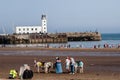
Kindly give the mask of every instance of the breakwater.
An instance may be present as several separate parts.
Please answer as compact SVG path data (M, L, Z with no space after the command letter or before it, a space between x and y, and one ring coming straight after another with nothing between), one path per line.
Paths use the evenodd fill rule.
M68 41L99 41L103 38L101 38L101 34L97 32L82 32L84 33L79 32L76 32L72 33L66 33L68 38Z
M86 32L82 33L75 32L71 33L51 33L41 34L43 33L39 34L38 33L26 34L16 34L0 36L0 44L28 44L43 43L66 43L70 41L100 41L101 39L101 34L97 32Z

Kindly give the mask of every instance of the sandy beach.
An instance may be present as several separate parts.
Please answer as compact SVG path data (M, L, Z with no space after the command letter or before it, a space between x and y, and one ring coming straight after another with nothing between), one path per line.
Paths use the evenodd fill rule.
M63 71L64 71L63 74L56 74L54 69L51 69L51 73L45 74L41 69L41 72L40 73L36 73L35 69L33 67L33 60L35 59L46 62L48 61L55 62L55 56L50 56L32 55L4 55L0 54L0 80L6 80L8 78L9 72L10 69L14 68L19 71L20 66L24 64L26 64L30 65L34 73L34 78L33 76L32 80L120 80L120 56L73 56L73 57L76 61L81 60L83 61L85 65L84 66L84 72L83 74L77 73L73 75L70 74L66 72L65 67L65 60L66 56L59 56L62 61ZM0 48L0 51L19 51L28 50L26 51L33 50L55 50L57 52L58 50L62 51L66 51L67 54L67 51L75 51L73 50L80 52L82 51L85 52L87 51L88 53L91 52L107 52L112 51L114 53L118 52L119 54L120 50L118 49L47 49L29 48ZM53 53L48 53L51 54ZM78 54L77 52L76 54Z

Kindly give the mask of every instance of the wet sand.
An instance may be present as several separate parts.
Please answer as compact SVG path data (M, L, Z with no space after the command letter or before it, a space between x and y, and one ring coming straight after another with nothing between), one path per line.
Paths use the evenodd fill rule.
M0 52L1 50L4 51L8 51L13 50L11 51L22 50L20 51L29 50L48 50L61 51L74 51L87 52L120 52L120 48L95 48L97 49L91 48L46 48L32 47L4 47L6 48L2 47L4 48L0 48Z
M65 69L65 64L64 62L66 57L64 56L60 56L61 61L62 59L62 64L64 73L62 74L56 74L54 69L51 69L51 73L45 74L41 69L41 72L40 73L36 73L36 72L33 67L33 60L36 59L42 61L46 61L44 62L48 61L55 62L55 56L48 56L32 55L0 55L0 80L3 80L8 78L9 72L10 69L14 68L19 71L19 67L24 64L28 64L32 67L31 68L34 72L34 76L32 80L120 80L120 56L73 56L76 61L81 60L83 61L85 65L84 66L84 72L83 74L77 73L73 75L67 73ZM29 49L31 48L21 48L23 49L19 48L13 49L14 48L4 49L6 48L2 49L4 48L0 49L1 50L7 50L9 51L14 50L30 50L35 49L33 50L38 50L38 48L34 49L36 48ZM85 50L85 51L90 52L92 52L89 49ZM66 50L67 53L67 50L65 49L58 49L62 51ZM115 53L120 51L118 50L119 51L114 51L113 49L114 54ZM107 51L109 51L113 50L111 48L110 50ZM99 50L102 51L102 50L103 49ZM82 50L84 51L84 49ZM52 54L51 52L50 54ZM56 50L57 52L57 49ZM104 53L104 50L103 51Z

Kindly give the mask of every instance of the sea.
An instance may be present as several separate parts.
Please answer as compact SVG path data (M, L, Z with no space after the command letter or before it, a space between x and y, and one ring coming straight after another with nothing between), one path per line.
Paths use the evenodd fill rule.
M117 34L102 34L102 40L100 41L83 41L71 42L65 43L49 44L28 44L14 45L15 48L15 46L18 47L25 47L26 45L32 47L38 47L38 48L43 46L45 45L49 45L49 47L55 47L55 48L59 47L63 47L67 48L68 45L71 45L68 47L73 48L79 47L84 48L93 48L95 44L96 46L99 45L100 45L101 48L103 48L103 45L106 44L107 44L112 47L118 47L116 46L120 45L120 33ZM38 51L32 50L28 51L30 50L18 51L20 50L16 51L12 51L10 50L8 51L0 51L0 55L9 55L7 56L12 55L31 55L46 56L114 56L118 57L120 56L120 52L87 52L71 51L57 51L53 50L55 51L47 50L40 50ZM10 47L13 45L6 45L6 47ZM51 53L53 54L50 54Z

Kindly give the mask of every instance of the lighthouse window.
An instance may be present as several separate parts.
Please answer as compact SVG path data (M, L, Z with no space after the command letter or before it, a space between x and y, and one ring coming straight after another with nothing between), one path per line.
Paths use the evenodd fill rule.
M18 30L21 31L21 29Z
M37 28L34 29L37 30Z
M33 28L30 29L33 31Z
M46 25L45 23L44 26Z
M23 28L23 31L25 31L25 28Z
M29 31L29 28L27 28L27 31Z
M44 29L46 29L45 26Z

